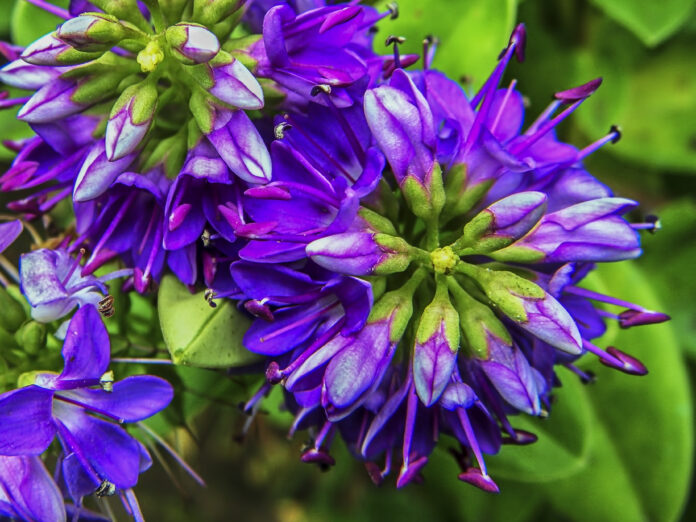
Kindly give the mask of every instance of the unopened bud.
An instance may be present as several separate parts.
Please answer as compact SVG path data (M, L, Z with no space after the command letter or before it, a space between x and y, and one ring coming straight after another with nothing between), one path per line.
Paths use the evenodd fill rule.
M220 49L220 44L215 34L203 26L197 24L185 23L179 23L167 29L165 34L167 41L171 47L173 56L183 63L190 65L204 63L209 61L216 56Z
M56 33L57 37L77 50L85 52L106 51L127 36L127 32L116 17L103 13L84 13L76 17L68 20L59 27Z

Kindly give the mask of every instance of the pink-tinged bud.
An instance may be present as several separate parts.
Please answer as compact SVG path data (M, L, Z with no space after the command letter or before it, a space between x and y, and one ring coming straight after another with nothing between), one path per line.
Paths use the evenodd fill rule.
M421 401L427 406L434 404L439 398L450 381L456 360L460 337L458 313L450 303L445 283L440 281L435 298L425 309L421 317L416 334L413 356L413 372L416 391Z
M399 238L385 234L366 232L346 232L325 237L311 242L306 248L306 253L314 262L327 269L350 275L364 275L400 272L406 269L410 262L409 247L407 243Z
M96 59L104 53L102 52L83 52L75 49L71 46L58 38L53 32L37 40L28 46L22 53L20 58L26 62L34 65L51 66L63 66L81 64Z
M56 36L61 40L77 50L86 52L105 51L127 36L128 32L116 17L103 13L84 13L76 17L68 20L61 25L56 32Z
M215 34L203 26L191 23L179 23L167 29L165 34L167 41L171 47L172 55L180 61L188 65L198 64L207 62L214 58L218 53L220 49L220 44Z
M57 78L38 90L20 110L18 113L17 118L28 123L44 123L61 119L86 109L89 105L73 101L73 97L79 86L77 81L71 79Z
M106 130L105 142L107 158L112 161L122 158L134 151L145 137L151 125L157 105L158 95L157 88L152 82L144 81L125 89L112 108L110 117Z
M30 90L35 90L39 89L55 79L61 74L61 71L54 68L32 65L20 59L5 65L0 71L0 82L12 87Z
M263 91L258 81L250 71L238 60L226 53L220 52L210 64L212 71L214 85L207 91L225 103L238 108L249 110L263 109L264 103Z
M109 161L106 154L104 141L100 141L91 149L84 161L80 171L77 176L73 192L73 199L77 202L83 202L88 201L97 197L104 193L120 174L124 172L133 161L135 156L132 154L114 161Z
M619 314L619 324L621 328L628 328L634 326L636 326L661 323L670 320L670 316L663 313L646 310L637 311L629 309L624 311Z

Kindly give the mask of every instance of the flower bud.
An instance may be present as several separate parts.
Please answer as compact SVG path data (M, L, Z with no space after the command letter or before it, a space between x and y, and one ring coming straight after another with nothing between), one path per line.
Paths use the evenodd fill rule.
M406 269L410 263L409 246L403 239L385 234L366 232L346 232L325 237L311 242L306 248L306 253L316 263L325 268L349 275L363 275L382 274L400 272Z
M634 201L622 198L606 197L583 202L546 215L540 221L538 226L518 241L490 255L498 261L562 263L572 261L616 261L638 257L641 252L638 234L621 215L637 205Z
M134 153L110 162L107 157L104 140L94 145L87 155L77 176L73 192L73 198L75 202L83 202L88 201L97 197L104 193L116 179L119 175L123 173L132 162L134 158Z
M64 66L80 64L93 60L101 56L104 52L83 52L76 49L59 39L54 33L50 33L37 40L28 46L22 53L20 58L26 62L34 65L49 66Z
M450 303L446 287L444 282L438 282L438 288L436 296L423 312L417 329L413 355L413 370L416 392L423 403L428 407L438 400L450 380L456 360L459 343L459 318L457 312Z
M167 41L171 47L173 56L184 64L190 65L204 63L209 61L216 56L220 49L220 44L215 34L210 31L201 25L188 23L179 23L167 29L165 34Z
M156 85L146 80L125 89L113 106L106 130L105 143L107 157L109 161L120 159L134 151L146 135L151 125L157 105L158 93Z
M507 246L527 233L542 217L546 209L547 196L540 192L528 191L511 195L496 202L483 210L464 226L462 237L453 244L454 250L461 253L465 247L476 253L485 253L495 251Z
M457 267L461 272L471 277L483 290L494 306L525 330L543 341L560 350L575 355L581 354L582 340L576 324L568 312L558 301L536 284L509 271L496 271L461 262Z
M39 66L30 64L21 59L19 59L5 65L0 71L0 82L12 87L30 90L37 90L57 78L60 74L60 70L50 67Z
M127 36L127 32L116 17L103 13L84 13L76 17L68 20L57 29L56 35L59 39L80 51L86 52L105 51L112 47Z
M15 339L25 352L31 355L36 355L41 349L45 347L47 338L47 333L45 325L35 321L30 321L20 328L15 335Z
M208 88L208 92L223 102L234 107L250 110L261 109L264 105L264 98L263 91L258 81L254 76L241 62L225 52L219 52L215 58L210 63L212 78L212 86Z

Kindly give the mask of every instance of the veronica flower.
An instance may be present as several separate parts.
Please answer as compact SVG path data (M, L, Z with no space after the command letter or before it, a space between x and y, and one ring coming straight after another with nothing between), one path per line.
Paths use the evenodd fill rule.
M128 490L136 484L139 474L149 466L150 459L143 445L127 433L120 424L127 422L135 422L149 417L164 408L172 400L172 388L166 381L154 376L135 376L113 383L113 372L107 372L110 354L108 334L94 306L88 305L79 309L70 322L62 352L65 364L61 374L38 373L34 384L0 395L0 410L3 420L0 430L0 456L31 456L43 453L57 435L64 452L61 470L70 495L79 503L84 495L98 491L111 494ZM33 430L24 429L30 422Z
M339 431L358 455L369 462L367 470L379 482L398 464L397 487L417 480L441 432L455 437L462 446L460 479L492 492L499 488L488 474L483 454L497 452L503 439L521 445L535 440L535 435L514 429L508 417L517 411L541 417L549 412L549 395L557 380L553 369L562 364L586 378L573 362L588 351L601 362L631 375L647 371L638 360L614 347L601 348L591 342L603 332L606 315L592 301L619 302L576 286L593 266L591 263L633 258L641 253L636 229L622 217L636 202L616 197L582 168L583 157L619 136L616 130L582 151L555 139L553 128L600 85L597 81L556 94L556 101L522 134L522 96L514 88L497 89L509 59L524 56L524 26L516 28L498 64L480 92L471 99L442 73L394 71L388 84L369 87L363 96L366 126L350 125L359 131L350 135L343 130L356 156L324 155L321 136L290 111L276 129L276 140L270 147L274 159L274 182L248 191L244 209L266 231L238 251L247 262L232 265L233 279L252 281L251 274L279 270L279 263L303 260L293 267L292 284L283 284L281 301L266 291L256 295L250 283L239 285L243 294L256 298L247 308L259 316L243 341L248 348L273 358L266 371L270 383L280 382L292 395L295 426L312 425L317 434L312 448L303 454L303 460L328 465L330 439ZM347 332L328 326L340 324L340 314L330 319L319 295L298 284L319 265L329 273L369 277L375 303L366 319ZM381 164L344 160L367 157L365 144L377 143L391 170L369 185L373 192L339 189ZM627 311L614 317L623 326L661 321L667 317L626 302ZM356 314L361 301L353 294L340 300L342 310ZM305 311L284 304L317 295ZM318 171L324 157L341 158ZM559 116L551 116L562 104L568 107ZM375 461L384 457L384 470ZM234 267L244 266L244 277Z

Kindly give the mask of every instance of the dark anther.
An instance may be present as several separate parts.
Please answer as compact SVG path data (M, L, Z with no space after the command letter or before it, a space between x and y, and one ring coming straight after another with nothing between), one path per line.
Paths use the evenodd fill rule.
M108 295L99 301L97 309L104 317L109 318L113 316L115 311L113 305L114 301L114 297L112 295Z
M432 35L428 35L424 38L423 43L425 45L435 45L439 44L439 40L436 36Z
M311 91L311 96L316 96L322 93L327 94L331 94L331 86L327 84L318 84L313 87Z
M391 2L386 5L387 10L391 13L390 15L390 19L393 20L398 18L399 14L399 8L397 2Z
M645 222L653 225L653 227L647 230L652 234L656 234L655 233L662 228L661 222L658 216L653 214L652 214L645 216Z
M204 293L204 297L207 302L212 308L216 308L217 304L212 300L215 298L215 293L213 289L209 288L207 289L206 289Z
M389 36L388 36L385 42L385 46L390 46L395 43L398 44L403 44L406 40L406 38L401 36L391 35Z
M274 135L276 139L283 139L285 136L285 132L286 132L292 128L292 126L288 123L284 121L275 126L274 129Z
M379 28L378 27L373 25L368 28L368 32L372 34L379 32Z
M95 492L95 495L98 497L113 496L116 491L116 486L112 483L104 479Z
M612 145L618 142L621 138L622 137L622 133L621 128L617 125L612 125L610 129L610 133L615 133L616 135L611 141Z
M585 376L581 378L582 383L585 384L592 384L596 382L597 378L594 372L588 370L584 372Z
M114 374L111 369L103 374L100 378L99 383L103 391L110 393L113 392Z

